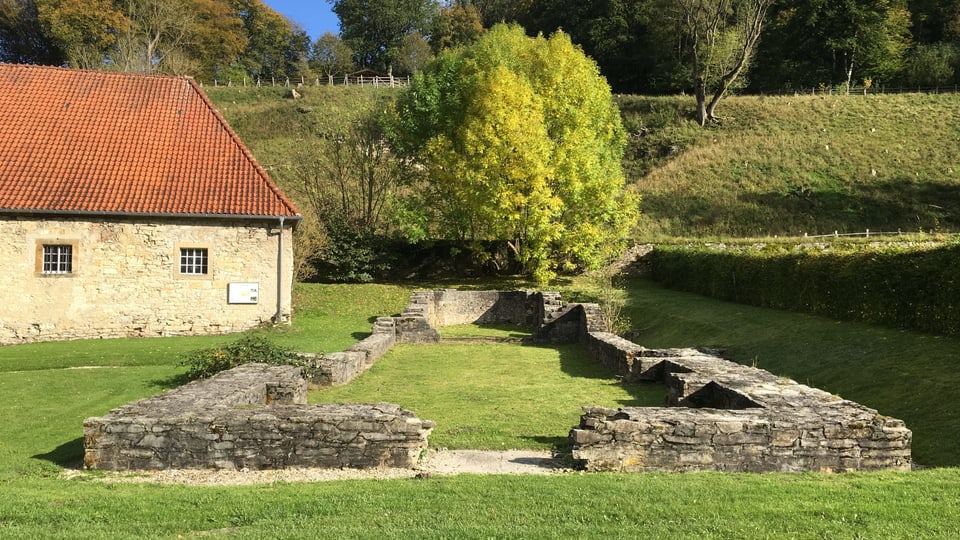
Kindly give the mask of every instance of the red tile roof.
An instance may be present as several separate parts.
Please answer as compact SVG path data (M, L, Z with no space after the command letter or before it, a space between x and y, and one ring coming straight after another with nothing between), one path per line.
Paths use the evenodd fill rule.
M75 70L51 67L0 64L0 212L61 212L66 213L286 217L298 217L297 209L280 191L194 81L190 78Z

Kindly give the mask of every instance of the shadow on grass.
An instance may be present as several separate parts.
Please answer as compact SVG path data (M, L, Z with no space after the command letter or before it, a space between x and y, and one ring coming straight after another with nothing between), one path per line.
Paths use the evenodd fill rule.
M57 447L48 453L35 455L31 458L40 460L47 461L64 468L78 468L82 465L84 452L83 443L83 437L79 437Z
M595 379L616 379L615 374L598 363L584 347L578 344L564 344L560 345L533 345L554 348L559 351L561 371L572 377ZM664 406L667 390L663 384L652 382L644 382L633 384L621 383L617 383L634 399L626 400L620 400L619 404L625 407L657 407Z
M550 446L554 452L561 454L570 453L572 450L572 443L567 435L550 436L536 435L531 436L522 436L522 438L528 440L541 444Z
M186 373L182 373L167 378L151 380L150 384L159 388L164 391L173 390L171 389L177 388L191 382Z

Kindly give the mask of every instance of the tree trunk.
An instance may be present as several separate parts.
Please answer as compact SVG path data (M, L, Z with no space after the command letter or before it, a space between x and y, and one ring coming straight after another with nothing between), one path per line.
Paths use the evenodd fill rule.
M706 100L706 92L705 83L702 79L695 82L695 86L696 106L697 106L696 113L696 120L701 127L705 126L709 118ZM711 105L715 107L715 103Z
M849 59L847 51L844 54L846 74L846 93L849 94L850 92L852 81L852 74L854 70L854 53L852 52L849 53Z

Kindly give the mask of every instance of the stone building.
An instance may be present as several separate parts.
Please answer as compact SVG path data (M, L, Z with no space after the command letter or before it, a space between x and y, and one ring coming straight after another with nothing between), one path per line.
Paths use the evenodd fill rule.
M243 330L267 321L284 321L290 316L293 275L292 233L301 216L257 162L195 82L190 78L71 70L61 68L0 64L0 272L5 287L0 305L0 344L80 338L209 334Z

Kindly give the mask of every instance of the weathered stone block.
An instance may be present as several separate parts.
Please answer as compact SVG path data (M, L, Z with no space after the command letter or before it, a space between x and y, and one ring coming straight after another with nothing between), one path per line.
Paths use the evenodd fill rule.
M267 392L247 387L268 385L291 389L290 402L299 403L306 392L302 369L289 366L268 366L261 364L248 364L203 381L192 383L167 393L123 406L100 418L89 418L84 422L85 467L109 470L175 468L244 468L255 469L293 467L412 467L427 444L427 437L434 424L417 418L414 414L389 403L312 406L289 404L251 406L246 398L253 395L266 396ZM131 433L131 425L139 428L138 433ZM197 407L202 407L203 415L195 414Z

